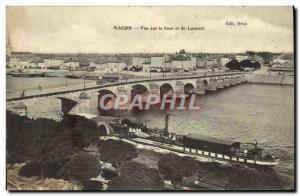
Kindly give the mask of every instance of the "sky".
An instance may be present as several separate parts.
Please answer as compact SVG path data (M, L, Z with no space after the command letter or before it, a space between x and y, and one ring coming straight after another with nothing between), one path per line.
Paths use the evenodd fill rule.
M12 51L19 52L48 53L163 53L173 53L183 48L188 52L223 53L233 53L244 52L248 50L257 51L282 52L293 52L293 7L287 7L33 7L28 6L24 7L6 7L6 39L10 41ZM204 30L141 30L140 26L155 27L182 27L204 27ZM114 30L113 26L131 26L138 29L128 30ZM246 24L241 26L237 25L238 21ZM230 22L234 22L235 26L225 24Z

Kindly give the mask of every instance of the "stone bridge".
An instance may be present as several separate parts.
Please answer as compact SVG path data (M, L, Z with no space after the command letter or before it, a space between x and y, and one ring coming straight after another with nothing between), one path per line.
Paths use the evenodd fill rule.
M20 114L25 112L29 117L36 118L44 117L46 118L61 119L62 103L60 99L64 98L73 100L78 103L76 109L76 113L99 114L98 106L99 102L99 97L108 93L117 95L124 94L130 95L135 94L142 94L146 95L150 93L156 94L161 96L168 93L173 94L194 93L202 95L209 91L215 91L222 88L232 86L247 81L247 77L245 78L246 74L242 73L225 73L220 75L198 76L186 76L178 77L137 79L116 83L109 83L101 85L97 85L72 89L68 88L64 88L57 90L54 89L50 91L32 93L24 97L7 97L6 108Z
M120 95L121 94L131 95L140 94L146 96L150 93L158 95L162 97L164 94L177 95L187 94L194 93L199 95L203 95L207 91L213 91L234 85L239 84L246 81L245 75L241 73L235 74L226 74L217 76L213 76L188 78L182 78L178 79L174 78L160 79L148 81L144 81L115 85L109 87L103 88L98 91L100 97L106 94Z

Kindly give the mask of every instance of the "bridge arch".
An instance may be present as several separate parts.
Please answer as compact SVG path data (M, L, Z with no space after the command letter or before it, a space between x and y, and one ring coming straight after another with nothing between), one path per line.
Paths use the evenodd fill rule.
M165 83L161 85L160 88L160 95L161 97L166 94L171 95L175 94L174 93L174 90L171 84L167 83Z
M149 93L149 90L145 85L141 84L136 84L132 86L131 91L131 101L137 94L142 96L142 100L146 100Z
M98 96L102 96L108 94L112 94L115 98L117 94L117 93L112 90L106 89L102 89L98 91Z
M195 86L194 85L190 83L186 83L184 86L184 93L186 94L190 94L195 92Z
M149 93L149 90L145 85L141 84L134 84L136 85L132 85L131 90L132 90L137 93L142 94L143 94L148 91Z
M114 100L117 95L117 93L116 93L111 90L106 89L102 89L98 91L98 109L103 112L100 105L100 101L103 96L109 94L114 96L111 97L107 97L104 101L103 99L104 103L103 101L104 106L108 106L106 105L108 104L113 101L114 101Z
M206 87L207 88L209 84L208 80L206 79L204 79L203 82L204 87Z

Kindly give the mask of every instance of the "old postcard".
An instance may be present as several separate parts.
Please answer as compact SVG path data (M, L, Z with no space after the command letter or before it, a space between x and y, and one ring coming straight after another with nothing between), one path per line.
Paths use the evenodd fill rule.
M223 7L176 6L172 7L135 6L117 7L86 6L82 7L62 6L6 6L6 13L6 170L7 190L12 191L169 191L222 191L295 190L295 103L294 24L294 8L290 6L264 7L237 6Z

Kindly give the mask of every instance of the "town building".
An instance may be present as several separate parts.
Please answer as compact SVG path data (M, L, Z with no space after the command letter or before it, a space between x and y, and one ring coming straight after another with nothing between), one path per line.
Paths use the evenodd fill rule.
M146 63L145 61L142 65L142 70L145 72L150 72L151 67L151 63L146 61Z
M110 63L112 62L108 63L102 64L102 70L103 70L108 73L114 73L119 72L123 70L127 67L127 64L123 62L115 63Z
M165 67L165 62L166 60L164 56L155 56L151 57L150 64L151 62L151 69L164 69Z
M11 68L18 69L20 68L20 65L21 59L16 57L10 57L9 67Z
M248 59L248 55L236 55L235 58L238 62L240 62L244 60L247 60Z
M279 58L275 58L274 60L273 58L273 63L277 63L282 64L290 62L288 61L290 60Z
M146 72L150 70L150 65L151 67L150 61L151 63L151 58L145 57L134 57L132 58L132 62L131 66L127 67L129 68L129 70L137 69L141 69Z
M289 62L282 63L276 62L272 64L270 69L269 70L271 73L275 73L281 75L292 75L293 77L294 73L294 62L292 61L287 61Z
M44 62L39 62L38 65L38 67L42 68L40 69L45 69L45 67Z
M183 50L182 50L178 53L180 54L175 55L175 57L171 58L171 66L173 70L178 71L191 71L196 69L197 62L197 58L190 55L187 55L185 51Z
M27 61L20 61L18 68L19 69L28 69L29 67L29 62Z
M64 64L64 60L56 59L44 59L43 62L44 62L44 66L46 69L51 68L63 68Z
M170 57L168 55L165 55L161 56L155 56L151 57L150 61L151 65L151 69L164 70L169 70L171 66L170 61Z
M141 57L132 57L132 66L141 66L139 67L143 66L144 63L149 62L149 58Z
M220 63L218 59L214 57L206 56L207 57L197 58L196 63L197 68L205 69L210 68L219 67L220 65Z
M70 70L78 70L79 68L79 62L75 61L65 61L63 67L63 69Z
M29 67L27 68L34 69L38 68L38 64L35 62L29 62Z
M182 59L177 59L172 61L172 67L177 70L181 70L185 71L188 70L190 71L195 69L196 67L196 62L192 60L189 57L185 59L180 58Z

